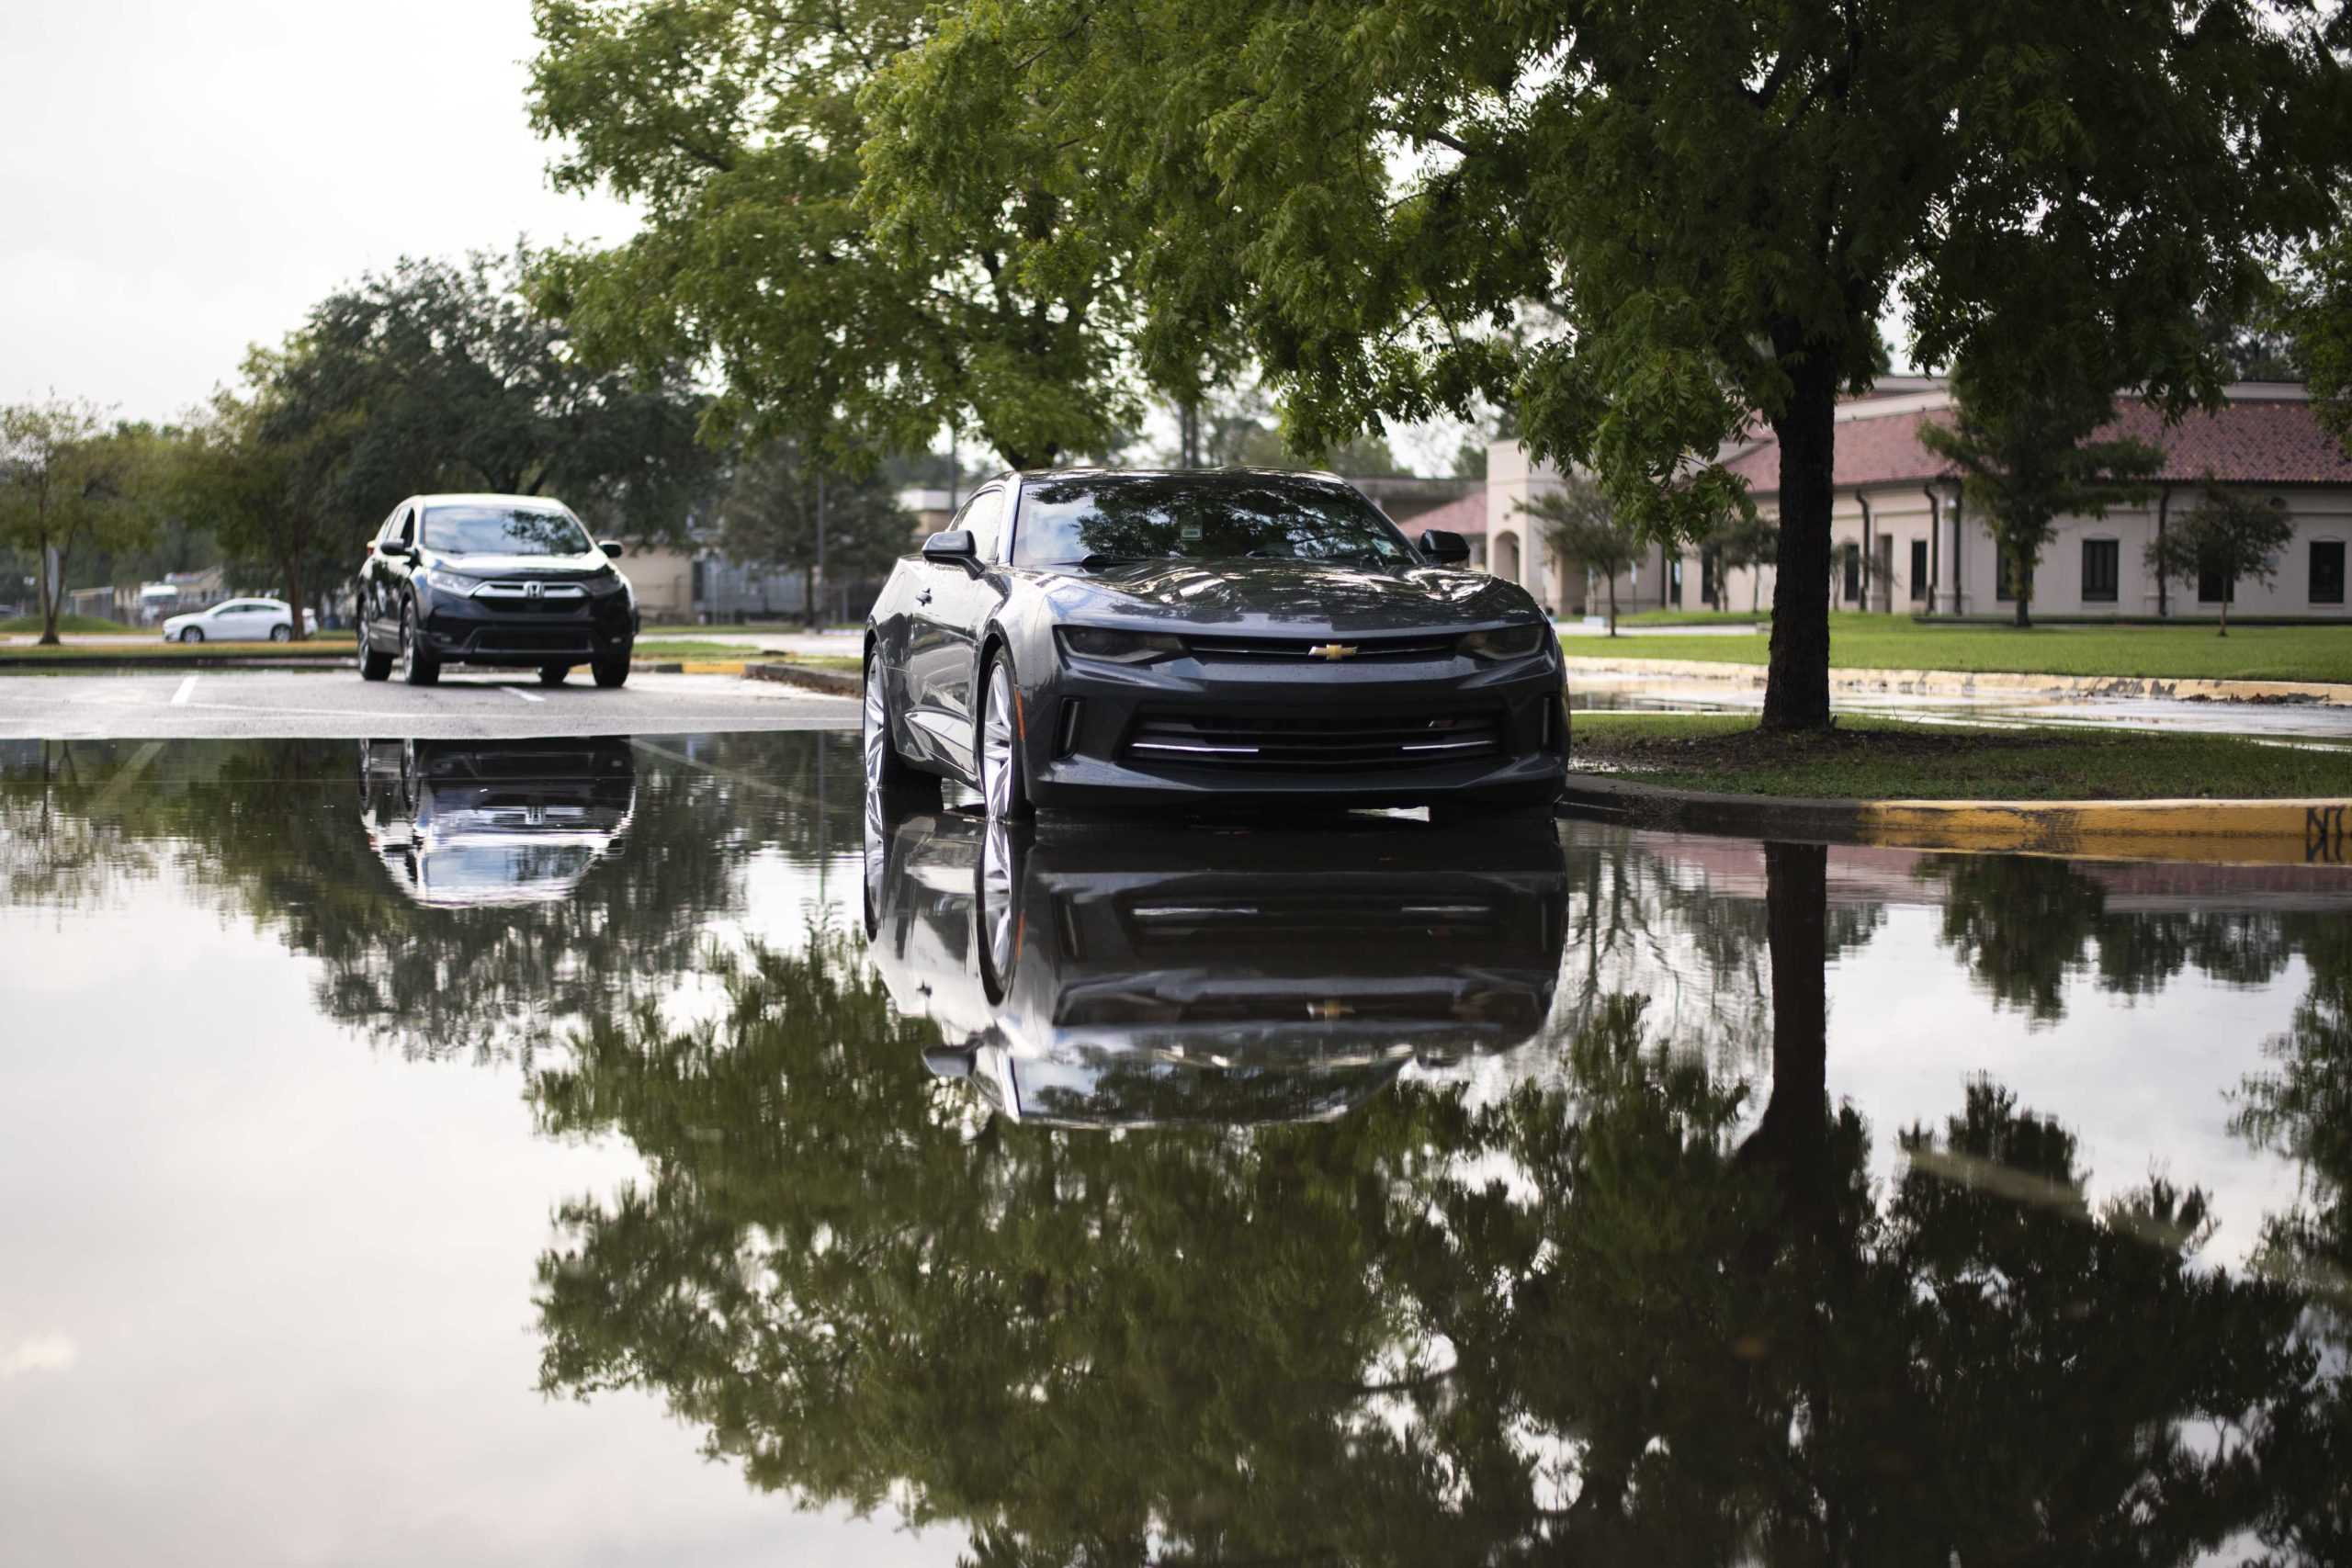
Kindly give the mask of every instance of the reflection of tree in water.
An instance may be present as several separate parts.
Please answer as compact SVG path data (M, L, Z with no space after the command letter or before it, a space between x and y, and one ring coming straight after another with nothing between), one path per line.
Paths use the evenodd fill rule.
M564 898L524 907L426 908L401 893L360 829L356 743L345 741L212 742L173 746L130 787L107 795L108 767L76 784L56 765L46 779L10 773L5 786L13 855L22 847L12 825L51 823L29 857L77 880L76 898L100 896L82 863L95 853L107 865L176 861L186 874L325 966L316 992L322 1011L410 1055L492 1057L529 1051L558 1038L567 1021L605 1012L622 990L650 990L696 968L706 922L740 904L742 857L770 844L812 857L835 852L858 807L856 761L844 739L733 737L695 742L706 769L669 761L659 749L637 751L635 808L625 843L593 865Z
M2226 985L2260 986L2277 977L2294 950L2285 916L2257 912L2109 912L2105 887L2066 861L2037 857L1947 854L1923 857L1917 874L1943 884L1942 938L1996 1001L2024 1010L2037 1022L2052 1022L2064 1015L2064 987L2070 976L2089 972L2101 990L2129 996L2153 995L2189 967Z
M2339 915L2299 914L2283 918L2284 934L2307 962L2311 984L2286 1032L2266 1043L2273 1067L2243 1084L2236 1131L2252 1141L2294 1157L2304 1177L2300 1203L2265 1224L2263 1264L2314 1289L2313 1332L2333 1359L2336 1373L2323 1397L2276 1433L2264 1456L2281 1479L2284 1500L2272 1508L2264 1535L2286 1563L2352 1562L2352 1498L2346 1495L2345 1480L2352 1472L2352 922Z
M1338 1122L1114 1136L1008 1125L919 1066L925 1031L898 1020L846 942L731 964L728 1015L700 1029L666 1029L649 1009L598 1022L531 1090L547 1132L626 1134L650 1162L646 1183L567 1206L539 1280L548 1389L656 1388L756 1485L961 1523L980 1562L2183 1562L2281 1508L2311 1509L2270 1485L2256 1459L2265 1436L2307 1418L2314 1375L2293 1290L2196 1264L2202 1198L2158 1185L2091 1211L2067 1133L1980 1084L1939 1135L1906 1134L1917 1158L1882 1200L1867 1185L1868 1131L1850 1111L1832 1115L1821 1080L1823 884L1819 849L1774 851L1769 919L1779 1043L1763 1124L1737 1136L1754 1086L1648 1034L1639 998L1605 996L1558 1045L1558 1068L1482 1102L1457 1085L1403 1079ZM2183 1440L2192 1421L2232 1432L2219 1446Z

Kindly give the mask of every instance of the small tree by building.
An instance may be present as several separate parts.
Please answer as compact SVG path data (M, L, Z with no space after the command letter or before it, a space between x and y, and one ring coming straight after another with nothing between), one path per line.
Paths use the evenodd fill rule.
M878 470L862 477L821 470L815 453L788 439L777 439L748 451L738 460L719 509L719 547L733 559L802 574L804 613L811 626L823 622L820 596L827 582L846 583L881 573L909 547L914 523Z
M2034 570L2061 515L2100 517L2111 507L2143 501L2164 457L2157 448L2132 438L2093 441L2092 435L2116 417L2112 383L2092 371L2065 375L2056 363L2027 364L2023 360L1996 375L1964 364L1953 378L1957 418L1951 427L1925 423L1919 432L1924 446L1962 469L1964 499L1984 518L1997 547L1998 570L2008 575L2018 627L2029 626Z
M1613 507L1598 484L1580 477L1569 476L1560 489L1518 503L1519 509L1535 520L1539 532L1554 558L1577 560L1589 571L1600 574L1606 581L1609 635L1617 636L1618 613L1614 579L1640 560L1643 546L1635 530L1619 520Z
M1751 569L1751 614L1760 610L1761 567L1777 559L1780 534L1776 523L1759 516L1735 515L1705 539L1702 547L1712 552L1718 565L1718 584L1724 582L1724 574L1732 570Z
M2190 582L2215 578L2221 583L2219 636L2227 636L2227 614L2238 580L2249 578L2267 583L2276 577L2279 555L2294 536L2295 525L2280 502L2243 496L2211 482L2210 475L2202 501L2182 522L2150 542L2145 554L2150 570L2163 579Z

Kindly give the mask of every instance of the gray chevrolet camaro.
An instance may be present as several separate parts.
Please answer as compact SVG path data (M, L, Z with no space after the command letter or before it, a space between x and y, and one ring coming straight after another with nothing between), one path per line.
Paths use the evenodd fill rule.
M1067 470L1009 474L978 490L946 528L896 565L869 617L865 652L863 738L867 774L885 787L933 773L975 787L994 817L1017 818L1038 807L1285 802L1336 807L1429 805L1437 813L1549 807L1562 784L1568 733L1559 646L1543 612L1521 586L1459 568L1468 556L1460 536L1430 530L1416 546L1354 489L1329 476L1257 470L1159 472Z

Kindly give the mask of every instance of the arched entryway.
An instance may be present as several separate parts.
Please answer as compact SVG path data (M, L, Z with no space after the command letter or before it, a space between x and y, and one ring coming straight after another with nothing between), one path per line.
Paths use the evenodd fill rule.
M1491 552L1493 574L1510 581L1521 581L1521 547L1517 534L1510 532L1501 532L1494 537Z

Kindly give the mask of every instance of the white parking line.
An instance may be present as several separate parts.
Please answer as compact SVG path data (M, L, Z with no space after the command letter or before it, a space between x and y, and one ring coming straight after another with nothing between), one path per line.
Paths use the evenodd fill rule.
M527 702L543 703L546 699L540 694L527 692L514 686L500 687L510 694Z
M190 674L184 679L170 700L170 705L186 706L200 677L197 674Z

